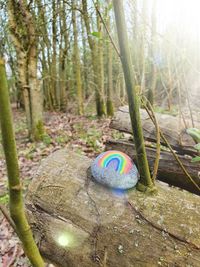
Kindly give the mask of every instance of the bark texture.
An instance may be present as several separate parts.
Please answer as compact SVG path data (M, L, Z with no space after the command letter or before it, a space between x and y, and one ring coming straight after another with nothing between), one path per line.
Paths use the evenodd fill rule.
M186 133L185 127L183 123L179 124L179 119L180 118L165 114L155 113L156 117L161 130L173 148L180 153L194 154L196 152L193 147L195 143L191 136ZM111 123L110 127L117 130L128 133L132 133L130 118L127 105L119 108L115 115ZM155 127L148 115L146 111L140 108L140 112L142 123L143 132L145 140L150 141L156 142L156 136ZM200 128L200 121L195 121L196 128Z
M92 160L68 150L61 150L54 153L42 162L37 174L31 183L26 198L26 208L33 231L37 237L42 254L59 266L68 267L82 267L105 266L110 267L153 266L200 266L200 229L199 225L200 217L200 197L157 182L158 194L153 196L148 196L134 189L120 195L113 191L101 186L92 180L88 169ZM68 241L63 245L63 235L68 236Z
M91 56L93 69L94 77L95 91L95 95L96 107L97 115L100 117L106 114L104 99L104 94L102 84L103 86L102 79L102 74L103 74L100 66L101 62L102 53L101 49L98 45L97 40L93 40L91 33L92 33L90 21L90 17L88 11L88 5L86 0L82 0L83 18L84 21L87 34L88 41L91 52ZM101 52L100 54L98 53Z
M41 90L37 76L37 55L38 43L37 34L35 23L35 17L29 5L27 5L25 1L21 1L9 0L7 3L7 8L9 20L9 27L11 35L12 40L16 50L17 56L17 60L18 74L20 86L23 90L23 95L28 129L29 133L29 137L34 140L40 140L44 134L43 121L43 113L42 115L43 107L42 94Z

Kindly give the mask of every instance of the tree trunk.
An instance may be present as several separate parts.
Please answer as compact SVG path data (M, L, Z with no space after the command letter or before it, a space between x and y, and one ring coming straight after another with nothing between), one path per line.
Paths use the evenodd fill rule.
M19 176L19 169L17 155L12 119L11 108L9 100L9 96L4 63L3 59L0 59L0 121L2 136L2 141L5 154L8 175L9 195L9 202L10 214L16 228L16 232L22 242L25 253L34 267L44 267L44 262L40 255L39 251L33 238L32 232L26 218L24 209L24 205L22 197L22 185Z
M107 44L107 74L108 78L107 87L107 100L106 104L107 108L107 115L109 116L113 116L114 114L113 99L112 94L113 96L113 62L112 45L110 41L108 41ZM111 30L110 23L110 18L109 9L107 12L107 28L109 32ZM108 0L107 3L109 6L110 1Z
M81 17L81 22L82 34L82 38L83 54L83 68L84 84L84 89L85 99L88 99L90 95L89 89L89 85L88 78L89 78L88 71L89 66L88 61L87 49L86 42L87 35L85 33L85 29L83 17Z
M60 105L60 100L58 91L57 80L57 14L58 10L56 0L52 0L52 57L50 71L51 69L51 90L53 102L54 109L58 109L59 111Z
M113 0L118 36L122 63L128 96L129 110L131 121L132 128L137 154L137 161L141 179L138 185L138 189L146 191L145 190L153 188L153 183L151 179L144 143L143 134L141 124L139 108L139 97L136 91L134 81L133 82L134 73L131 60L130 53L128 46L128 38L126 29L124 13L123 4L121 0Z
M53 110L53 104L54 98L52 95L52 89L51 68L51 60L50 56L51 44L48 35L47 24L46 9L47 7L43 5L41 0L36 0L38 10L38 14L39 20L43 24L39 27L40 39L40 47L42 55L42 77L43 83L44 101L45 107L51 110Z
M93 40L91 36L91 30L89 17L88 13L87 2L86 0L82 0L83 13L83 17L85 24L87 34L88 42L90 47L91 53L92 62L94 77L95 91L96 107L97 115L100 117L104 115L105 115L105 105L103 97L102 99L102 94L100 88L102 88L101 78L100 75L99 70L100 72L99 66L100 62L99 59L97 41Z
M97 68L98 70L96 78L98 81L99 99L99 114L104 115L106 115L105 99L104 84L104 67L103 48L103 38L102 23L99 16L98 12L96 10L97 24L97 29L99 36L98 40L97 41L97 59L96 57L97 64ZM99 0L96 1L96 6L99 11L100 9Z
M28 69L28 82L30 93L31 114L31 128L32 138L35 140L39 140L41 139L44 132L43 123L43 96L41 90L41 86L39 81L37 78L37 53L36 44L29 49L28 59L27 57L28 63L27 61Z
M73 0L72 3L72 22L73 26L74 44L74 63L75 77L76 83L75 81L76 87L77 97L78 109L78 113L79 115L83 115L84 112L83 107L83 92L82 85L81 70L81 66L79 49L78 42L78 35L76 18L75 7L76 2Z
M69 39L68 41L69 35L69 30L67 29L66 20L67 20L66 13L66 7L64 2L60 4L61 13L60 18L60 27L62 30L60 41L60 45L59 70L59 92L60 100L59 98L60 106L60 110L64 112L66 111L67 101L66 88L67 90L67 63L69 44Z
M154 101L156 85L157 81L157 71L156 52L156 40L157 42L156 33L156 10L157 0L154 0L153 3L151 17L152 26L151 33L151 50L150 48L151 70L150 69L151 76L149 80L152 82L147 86L149 87L147 97L152 106L154 105Z
M17 66L18 64L20 82L23 89L24 102L25 106L27 122L30 138L34 140L38 140L41 139L44 132L43 125L42 112L43 108L42 97L37 77L37 48L36 27L35 23L33 19L33 15L29 9L29 6L25 6L24 2L21 2L9 0L7 5L9 18L9 25L11 34L16 51L18 55L18 59ZM22 36L18 33L20 32Z
M140 52L140 62L141 84L141 92L145 93L146 89L146 46L145 48L146 42L146 29L147 7L147 0L143 0L142 7L142 14L141 31L140 29L141 37L141 46L139 50Z

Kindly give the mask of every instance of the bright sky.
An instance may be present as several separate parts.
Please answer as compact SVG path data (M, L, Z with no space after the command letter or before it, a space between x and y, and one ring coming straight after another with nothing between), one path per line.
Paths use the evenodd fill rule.
M158 23L159 21L162 28L159 30L163 30L167 25L172 24L176 29L184 32L184 33L188 32L189 33L195 37L197 37L197 34L200 35L200 0L157 0L157 7Z

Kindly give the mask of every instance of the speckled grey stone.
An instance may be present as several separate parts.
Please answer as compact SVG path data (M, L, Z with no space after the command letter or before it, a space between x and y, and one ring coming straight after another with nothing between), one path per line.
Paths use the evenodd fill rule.
M133 188L137 183L139 178L139 174L136 166L133 161L129 158L131 161L131 167L128 173L121 173L120 175L120 172L115 170L115 167L113 166L104 167L99 166L99 161L103 156L105 152L103 152L92 162L91 167L91 172L94 179L101 184L102 184L108 187L116 189L121 189L123 190Z

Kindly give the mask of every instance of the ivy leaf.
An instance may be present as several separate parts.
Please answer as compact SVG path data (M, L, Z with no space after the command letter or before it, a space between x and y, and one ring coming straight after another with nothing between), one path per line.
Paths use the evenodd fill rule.
M101 37L101 33L99 32L92 32L91 35L97 38L100 38Z
M200 143L200 130L196 128L189 128L186 130L187 134L188 134L192 137L195 142Z
M195 156L197 157L192 158L191 162L199 162L200 160L200 156Z
M199 143L195 145L194 148L199 151L200 151L200 143Z

